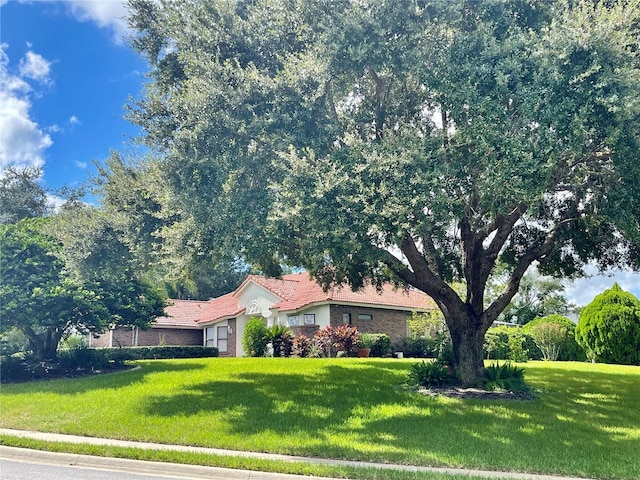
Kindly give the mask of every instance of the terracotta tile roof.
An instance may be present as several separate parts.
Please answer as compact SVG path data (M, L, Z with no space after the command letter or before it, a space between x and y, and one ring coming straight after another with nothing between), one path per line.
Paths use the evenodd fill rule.
M259 276L257 275L249 275L243 284L249 281L252 281L265 288L275 295L284 300L293 298L299 286L299 282L296 278L290 279L286 278L293 275L286 275L279 279Z
M196 321L210 302L204 301L183 300L171 299L170 304L165 309L166 316L158 317L154 320L154 326L161 327L169 327L192 328L196 329L200 328Z
M274 305L272 308L278 308L282 311L288 311L300 309L313 303L325 302L350 303L396 307L409 310L423 310L436 308L432 298L421 292L416 290L395 289L391 284L385 285L380 292L373 285L367 285L354 293L349 286L336 287L324 292L321 286L305 272L283 276L282 282L298 282L295 294Z
M213 322L220 319L236 317L244 312L245 308L238 304L238 295L249 282L253 282L269 291L281 299L270 308L285 312L297 310L315 303L325 303L330 302L369 305L406 310L426 310L435 308L435 304L429 296L416 290L395 289L390 285L385 286L380 292L374 287L369 285L358 291L354 292L348 287L334 288L324 293L322 287L305 272L295 274L285 275L280 279L251 275L233 292L204 303L206 307L202 309L196 321L200 324Z
M232 318L244 312L245 308L238 305L238 300L235 294L237 292L232 292L209 301L206 307L198 318L197 322L209 322L224 318Z

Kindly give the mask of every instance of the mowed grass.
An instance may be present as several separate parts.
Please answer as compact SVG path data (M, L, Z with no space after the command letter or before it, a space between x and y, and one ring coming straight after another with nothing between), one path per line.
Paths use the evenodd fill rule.
M1 427L146 441L369 461L558 474L599 478L640 479L640 367L533 361L523 365L528 383L539 392L535 400L511 401L466 400L423 396L400 388L413 361L344 359L246 359L207 359L139 362L141 369L96 377L1 386L0 395L0 423Z

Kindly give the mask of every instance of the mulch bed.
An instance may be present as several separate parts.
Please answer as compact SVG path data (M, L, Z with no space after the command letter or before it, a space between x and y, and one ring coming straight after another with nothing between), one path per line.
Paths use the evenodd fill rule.
M495 400L530 400L537 397L531 392L515 392L500 390L488 390L477 388L467 388L459 386L455 386L447 385L447 386L424 388L415 389L416 393L433 397L443 396L451 398L470 399Z

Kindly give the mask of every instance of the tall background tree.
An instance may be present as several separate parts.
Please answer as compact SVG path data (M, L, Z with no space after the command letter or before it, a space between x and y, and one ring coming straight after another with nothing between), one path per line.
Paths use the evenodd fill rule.
M465 384L483 380L482 340L486 331L511 302L527 269L535 262L543 275L579 275L586 264L640 266L640 193L635 184L640 176L640 35L640 6L637 1L448 1L416 2L271 0L212 2L130 0L130 23L137 32L132 44L153 66L144 97L131 105L130 118L144 129L146 143L158 153L179 206L192 217L199 237L210 253L233 252L268 273L277 273L280 263L303 266L326 285L347 282L354 288L388 279L427 292L442 309L453 343L455 369ZM498 262L506 268L504 287L490 303L484 295ZM462 297L447 283L458 280L467 285Z
M170 298L193 299L209 299L231 292L240 284L251 270L248 265L232 253L220 252L215 257L203 242L200 229L194 218L177 203L170 187L167 172L163 171L159 162L151 157L125 159L119 152L113 152L103 164L97 164L98 173L93 180L92 192L99 201L101 214L119 233L119 237L131 253L131 259L138 274L149 283L163 289Z
M18 167L14 165L9 165L0 172L0 224L14 223L25 218L43 217L48 211L47 198L46 192L39 182L42 175L41 169L33 167Z

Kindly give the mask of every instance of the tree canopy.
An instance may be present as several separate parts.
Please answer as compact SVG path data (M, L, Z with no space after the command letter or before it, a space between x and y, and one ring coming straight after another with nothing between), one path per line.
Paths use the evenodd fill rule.
M9 165L0 172L0 224L13 223L25 218L42 217L48 212L46 191L39 183L42 173L41 169L33 167L18 167L14 165Z
M640 266L640 191L635 184L640 176L640 5L635 1L543 1L539 0L452 2L445 0L423 2L266 0L215 2L129 0L130 23L136 32L132 44L153 66L144 97L132 103L129 117L145 131L145 140L159 155L180 206L192 216L200 238L213 252L231 252L276 275L281 263L303 266L326 285L346 282L356 289L365 282L389 279L427 292L441 308L452 336L455 368L463 381L472 384L483 377L482 340L485 332L513 298L528 267L536 261L542 274L578 275L587 264ZM508 268L504 289L486 306L485 289L498 261ZM447 283L456 280L466 283L466 294L461 297Z

